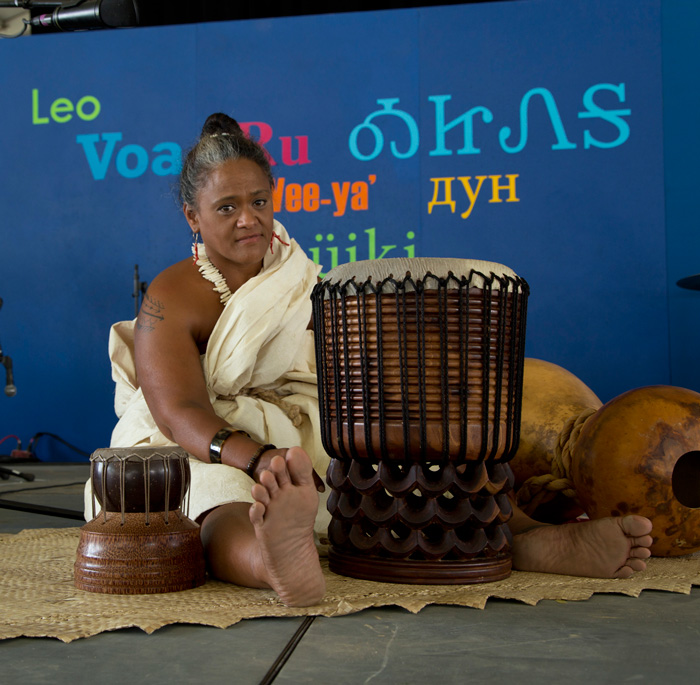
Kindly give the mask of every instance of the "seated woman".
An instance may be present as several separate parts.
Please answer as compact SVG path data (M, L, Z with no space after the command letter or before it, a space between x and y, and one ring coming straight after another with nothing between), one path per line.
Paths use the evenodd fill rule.
M319 270L273 216L273 176L263 147L245 136L237 122L223 114L214 114L206 120L199 140L184 160L180 188L183 210L194 237L193 256L166 268L150 285L136 322L121 322L112 328L110 351L117 388L116 407L120 420L112 436L113 447L178 444L193 455L190 515L201 523L201 534L210 572L217 578L250 587L273 588L287 606L305 606L321 601L325 588L313 531L323 534L328 524L322 479L329 461L320 441L310 297ZM519 569L607 577L625 577L645 568L644 559L649 556L651 522L636 516L560 526L543 526L516 510L512 521L514 566Z

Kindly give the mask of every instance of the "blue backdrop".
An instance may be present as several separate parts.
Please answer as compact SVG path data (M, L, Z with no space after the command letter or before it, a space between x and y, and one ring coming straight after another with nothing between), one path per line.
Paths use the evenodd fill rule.
M700 271L686 237L696 233L685 215L665 220L662 96L662 33L672 55L663 77L677 88L673 62L686 63L693 33L680 30L700 12L655 0L531 0L518 2L41 36L0 43L0 160L0 206L3 210L5 258L0 275L0 341L14 361L17 397L0 397L0 437L13 432L26 440L39 431L53 432L88 451L108 443L115 417L106 343L110 324L133 316L133 267L137 263L145 280L189 254L190 232L173 195L180 154L194 142L205 116L214 111L229 112L264 142L275 163L277 217L325 271L344 261L399 256L461 256L505 263L531 283L527 354L562 364L585 381L605 400L635 386L670 382L700 389L700 376L686 340L694 333L697 299L672 285L678 278ZM675 176L686 174L681 149L665 183L673 193ZM66 452L46 447L42 458L61 458Z

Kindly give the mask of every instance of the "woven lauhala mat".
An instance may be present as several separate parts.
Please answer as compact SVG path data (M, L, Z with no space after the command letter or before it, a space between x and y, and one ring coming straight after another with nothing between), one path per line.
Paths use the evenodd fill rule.
M489 597L517 600L533 606L543 599L586 600L596 593L617 593L637 597L645 588L689 594L692 585L700 585L700 553L682 558L651 559L647 570L625 580L594 579L546 574L515 572L507 580L470 586L389 584L351 579L331 573L324 562L327 590L322 604L306 608L286 608L272 591L248 589L216 581L208 581L204 586L182 592L153 595L110 595L78 591L73 584L73 570L80 528L27 530L16 535L0 534L0 639L15 637L54 637L66 642L119 628L138 627L149 633L168 624L185 623L227 627L247 618L308 615L337 616L357 612L369 607L395 605L416 613L429 604L459 605L483 609Z

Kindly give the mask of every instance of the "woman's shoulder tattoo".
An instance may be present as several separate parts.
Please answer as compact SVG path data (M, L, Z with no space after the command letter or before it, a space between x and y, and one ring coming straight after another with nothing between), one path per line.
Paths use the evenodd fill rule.
M164 313L165 305L159 300L146 293L143 300L137 319L136 324L137 329L143 331L153 331L158 323L164 320Z

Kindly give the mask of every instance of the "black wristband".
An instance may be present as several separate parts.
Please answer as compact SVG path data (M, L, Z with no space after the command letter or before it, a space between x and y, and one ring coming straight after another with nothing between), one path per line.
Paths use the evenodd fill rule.
M277 449L275 445L271 444L266 444L258 447L258 448L253 455L250 460L245 470L245 472L249 477L253 478L255 468L258 462L262 455L265 451L273 449Z

